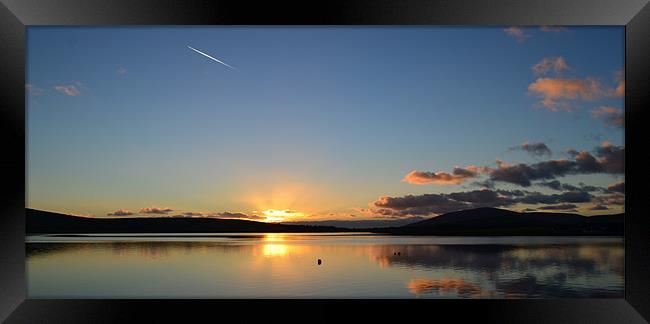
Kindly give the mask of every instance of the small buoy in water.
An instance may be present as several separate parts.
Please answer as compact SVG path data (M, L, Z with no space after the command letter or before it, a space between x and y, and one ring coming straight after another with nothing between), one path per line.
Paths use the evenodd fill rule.
M321 259L318 259L317 263L319 264L317 265L321 265L322 261Z

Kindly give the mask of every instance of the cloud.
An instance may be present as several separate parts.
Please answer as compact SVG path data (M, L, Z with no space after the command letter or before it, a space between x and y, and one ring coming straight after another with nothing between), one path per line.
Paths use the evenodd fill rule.
M494 182L503 182L515 184L524 187L528 187L536 180L552 180L558 177L562 177L567 175L601 173L620 174L624 174L624 158L625 150L624 146L615 146L606 141L596 148L594 155L586 151L579 151L571 150L570 154L574 156L575 160L571 160L565 159L544 161L533 164L526 164L522 163L511 165L497 160L497 169L492 170L490 174L490 180Z
M542 77L537 79L532 83L528 87L529 94L542 98L538 105L550 111L568 110L572 110L571 101L592 101L607 97L619 97L624 95L625 87L623 72L621 70L616 72L614 78L617 83L616 87L612 88L604 86L595 77L577 78L566 78L558 77L554 78ZM562 57L556 57L554 58L545 58L531 68L537 74L545 74L552 69L557 73L563 70L570 69Z
M550 181L545 181L536 183L536 185L549 188L560 191L575 191L598 192L606 192L607 189L594 186L590 186L583 184L585 183L580 183L579 186L572 185L570 184L562 183L557 180Z
M614 192L625 193L625 182L623 181L612 184L611 183L608 187L609 190Z
M200 212L193 212L189 211L191 212L185 212L180 215L191 217L196 217L203 216L204 214Z
M551 160L537 163L532 165L528 165L523 163L512 165L497 161L498 168L493 171L490 175L490 180L496 182L505 182L515 184L524 187L530 186L534 180L549 179L553 179L559 176L563 176L570 173L574 167L575 162L567 160Z
M266 219L265 217L257 215L250 215L242 213L236 212L229 212L225 212L208 214L205 216L210 217L216 218L231 219L247 219L262 220Z
M572 191L570 192L566 192L559 194L544 194L537 192L528 192L525 197L517 198L518 203L537 205L535 204L545 204L549 205L563 203L584 203L591 202L593 197L590 193L586 192L578 191Z
M165 215L169 213L175 211L172 209L167 207L165 208L151 207L149 208L141 208L139 211L140 214L163 214Z
M574 204L563 204L559 205L555 205L545 206L539 207L540 210L569 210L576 211L576 209L578 206Z
M385 216L416 216L436 214L440 214L459 210L483 207L495 207L508 206L514 204L514 200L503 196L492 190L485 189L465 192L459 192L447 194L436 194L408 195L401 197L389 197L385 196L381 197L376 201L371 203L368 212Z
M107 216L125 216L134 215L134 213L128 210L123 209L119 209L111 213L107 213Z
M617 86L614 91L614 95L617 96L624 96L625 90L625 83L624 70L622 69L616 72L615 73L615 81L617 82Z
M80 95L80 91L73 85L58 85L54 87L57 91L61 92L69 96L76 96Z
M563 57L545 57L539 62L532 66L532 71L537 75L542 75L546 74L551 71L554 71L555 73L559 73L562 71L570 69L570 68Z
M263 220L266 218L261 216L255 215L250 215L242 213L224 212L196 212L189 211L174 215L170 217L189 218L208 218L231 219L242 219L259 220ZM172 210L170 209L165 209L155 213L162 214L166 214ZM162 212L166 210L168 212Z
M518 146L516 146L509 149L512 150L522 150L526 152L527 152L533 156L537 157L545 155L549 156L553 154L546 144L539 142L541 143L530 143L526 140L525 142Z
M540 26L539 30L543 32L559 32L569 30L565 27L559 26L549 26L543 25L541 26Z
M594 211L601 210L609 210L609 208L608 207L604 205L599 204L594 206L588 209Z
M402 181L414 184L424 185L426 184L449 185L457 185L476 177L480 173L489 171L484 167L468 166L464 168L455 167L452 173L442 172L436 172L412 171L405 176Z
M624 119L624 114L622 109L609 106L601 106L591 111L593 118L598 118L604 121L605 126L611 126L624 127L625 120Z
M126 68L122 67L118 67L118 69L116 71L117 74L120 75L124 75L129 71Z
M603 87L597 79L593 78L587 78L583 79L577 78L549 78L543 77L539 78L529 85L528 89L531 94L541 98L540 105L544 108L551 111L568 110L572 109L570 101L580 100L587 101L593 101L601 98L609 93Z
M26 85L25 83L25 88L28 93L34 96L39 96L43 93L43 89L34 86L34 85L27 83Z
M479 190L441 194L408 195L400 197L391 197L383 196L371 203L369 209L361 210L362 213L375 215L396 217L436 215L455 211L483 207L510 207L517 204L540 205L549 205L556 206L549 208L539 207L539 209L554 209L570 210L578 207L572 204L593 202L594 196L587 192L577 191L564 192L559 194L545 194L538 192L515 190L495 190L483 189ZM557 206L567 207L571 203L571 208L562 208Z
M513 26L505 29L504 30L504 31L508 36L513 37L520 43L524 42L526 40L532 36L530 35L525 33L523 29L519 27Z
M617 205L624 206L625 204L625 195L620 193L615 193L613 194L605 195L596 197L593 201L597 204L606 205Z

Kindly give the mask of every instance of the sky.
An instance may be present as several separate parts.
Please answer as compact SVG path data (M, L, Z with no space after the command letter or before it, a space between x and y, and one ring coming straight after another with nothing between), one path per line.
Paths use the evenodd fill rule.
M480 207L497 207L520 211L561 211L589 215L622 212L624 207L624 27L615 27L315 27L27 27L27 207L93 217L163 216L237 218L268 221L342 219L391 219L434 216L451 211Z

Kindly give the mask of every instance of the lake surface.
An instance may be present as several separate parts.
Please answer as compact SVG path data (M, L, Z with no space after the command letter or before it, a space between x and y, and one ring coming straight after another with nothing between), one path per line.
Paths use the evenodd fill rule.
M27 238L27 264L28 296L32 298L581 298L624 298L624 247L622 238L582 237L440 237L394 236L353 233L301 234L239 234L87 235L63 236L31 236Z

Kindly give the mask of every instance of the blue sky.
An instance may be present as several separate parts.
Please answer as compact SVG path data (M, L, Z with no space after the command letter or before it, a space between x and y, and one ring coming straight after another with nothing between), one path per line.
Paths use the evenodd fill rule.
M520 29L521 40L503 27L482 28L442 27L263 27L151 27L130 28L28 27L28 207L99 216L124 208L135 213L143 207L165 207L180 212L218 213L228 211L252 215L269 209L289 210L299 216L328 217L374 217L371 204L381 196L398 197L407 195L440 194L478 189L468 181L458 185L414 184L402 180L409 171L450 172L456 166L496 166L496 161L531 164L542 160L566 158L565 149L592 150L606 141L623 147L623 129L606 123L592 111L598 107L623 108L623 96L605 94L573 98L568 93L556 111L540 105L541 95L528 87L541 78L597 81L603 93L617 87L616 73L624 67L624 29L620 27L573 27L547 31L534 27ZM611 171L557 177L564 182L604 186L623 180L623 175ZM531 68L545 58L563 58L569 68L536 75ZM542 158L511 148L526 141L545 144L554 154ZM237 68L232 70L187 48L188 44ZM516 183L499 183L498 188L517 189ZM578 205L583 212L592 204ZM534 188L539 192L547 193L549 188Z

